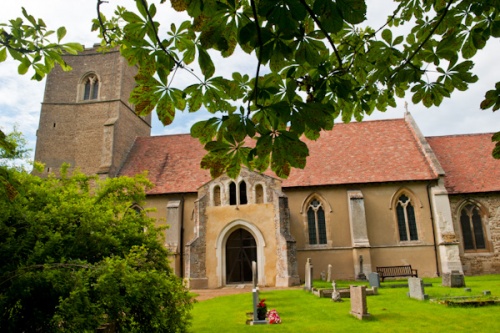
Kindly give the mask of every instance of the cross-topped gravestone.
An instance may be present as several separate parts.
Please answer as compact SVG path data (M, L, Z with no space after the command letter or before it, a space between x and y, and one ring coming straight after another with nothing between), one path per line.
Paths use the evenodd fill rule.
M257 307L259 303L259 290L257 284L258 278L257 265L255 261L252 261L252 285L253 307L253 320L251 323L252 325L259 324L265 324L268 322L265 320L259 320L258 318Z
M341 296L339 292L337 291L336 287L336 283L334 280L332 283L333 292L332 290L332 301L337 302L342 302Z
M257 315L257 306L259 302L259 295L257 285L257 271L256 262L252 260L252 281L253 307L253 317L254 321L258 320Z
M258 279L257 273L257 269L256 262L254 261L252 261L252 281L253 289L257 288L257 277Z
M366 280L366 276L363 271L363 257L361 254L359 257L359 265L360 269L359 273L357 277L358 280Z

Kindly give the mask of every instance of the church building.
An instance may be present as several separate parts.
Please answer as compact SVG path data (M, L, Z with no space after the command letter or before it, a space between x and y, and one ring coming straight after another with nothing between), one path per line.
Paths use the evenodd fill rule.
M305 169L294 169L285 181L270 172L263 174L243 168L239 176L233 179L225 175L212 179L208 171L198 167L205 152L199 141L188 135L151 136L151 116L138 117L128 99L134 84L135 68L129 67L117 50L102 54L93 49L87 49L79 55L64 57L74 70L65 73L58 68L48 75L38 131L35 160L45 163L44 175L56 171L65 162L88 174L98 174L102 177L131 176L146 171L154 187L148 191L145 208L154 208L158 225L166 225L164 244L172 252L171 263L176 273L184 278L191 288L215 288L231 284L247 283L252 280L251 262L256 261L260 286L291 286L304 282L304 265L309 257L314 267L314 278L318 278L332 265L333 279L354 279L360 274L375 271L377 266L411 265L421 277L433 277L454 271L469 275L500 273L500 160L493 160L491 134L479 134L424 137L410 114L398 119L337 124L315 141L306 140L310 152Z

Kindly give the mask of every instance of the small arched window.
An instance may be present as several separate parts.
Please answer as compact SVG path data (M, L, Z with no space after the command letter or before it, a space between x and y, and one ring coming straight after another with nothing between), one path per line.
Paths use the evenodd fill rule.
M218 185L214 187L213 192L213 198L214 206L220 206L221 204L221 189Z
M477 206L473 204L468 204L463 207L460 213L460 224L461 226L464 250L468 251L481 250L486 250L486 240L485 242L483 223L481 216L481 212Z
M410 241L418 240L418 236L417 229L414 207L409 197L403 194L398 198L396 205L396 211L400 241L405 241L412 240Z
M248 203L247 196L247 187L245 181L241 181L239 185L239 194L240 204L243 205L244 205Z
M98 77L94 74L89 74L84 78L82 82L83 88L82 100L86 101L90 100L94 100L98 99L99 93L99 82Z
M230 201L230 205L236 205L237 203L237 197L236 184L233 182L232 181L229 185L229 191Z
M143 208L141 206L137 204L133 204L130 208L137 214L141 214L143 212Z
M317 199L313 199L309 205L307 212L308 228L309 240L309 244L313 245L318 244L327 244L326 229L325 213L321 203Z
M258 204L264 203L264 196L263 187L261 184L257 184L255 187L255 203Z

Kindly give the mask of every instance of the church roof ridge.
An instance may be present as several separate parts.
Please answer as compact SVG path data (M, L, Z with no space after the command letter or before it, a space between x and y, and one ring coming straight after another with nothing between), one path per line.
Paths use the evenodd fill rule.
M283 188L294 187L409 181L425 181L437 179L437 175L433 172L428 159L421 151L414 134L409 128L403 118L336 124L333 130L321 132L321 137L317 141L305 140L310 152L305 169L293 169L288 179L282 180ZM156 185L149 193L151 194L195 192L202 185L211 180L209 171L200 168L200 161L206 152L198 140L193 138L188 134L175 134L171 135L153 136L147 138L141 137L137 139L120 173L122 175L133 175L149 169L150 180ZM265 174L275 177L274 173L269 171Z

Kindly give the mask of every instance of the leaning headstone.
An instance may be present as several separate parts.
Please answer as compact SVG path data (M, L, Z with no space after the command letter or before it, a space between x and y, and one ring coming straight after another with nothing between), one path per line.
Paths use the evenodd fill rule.
M428 294L427 296L424 292L424 285L422 279L413 277L408 278L409 293L409 297L414 299L423 300L428 299Z
M304 289L308 291L311 291L312 289L312 284L313 270L313 266L311 262L311 258L307 258L306 264L305 267L305 284Z
M380 286L380 278L379 274L375 272L371 272L368 276L368 280L369 280L370 287L374 287L379 288Z
M327 276L327 282L332 282L332 265L330 264L328 265Z
M257 266L255 261L252 261L252 282L253 310L253 319L250 324L254 325L259 324L267 324L267 320L259 320L258 317L257 308L259 301L259 290L257 284L258 279Z
M351 284L350 288L351 314L361 320L366 318L370 316L367 310L366 293L366 286L352 286Z
M342 300L340 292L336 289L336 284L334 280L332 283L333 290L332 293L332 301L337 302L342 302Z
M456 288L462 288L466 286L465 282L464 275L460 273L461 272L455 270L450 273L443 273L442 278L442 285L447 287Z

